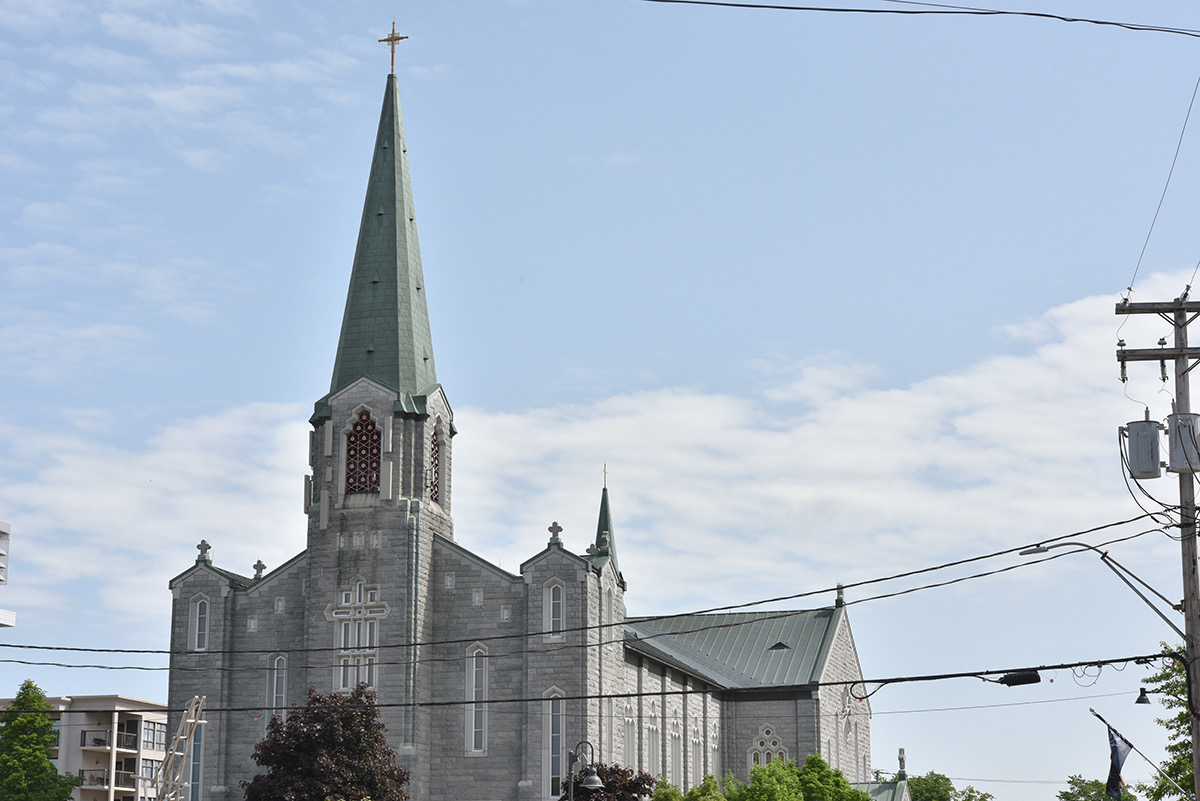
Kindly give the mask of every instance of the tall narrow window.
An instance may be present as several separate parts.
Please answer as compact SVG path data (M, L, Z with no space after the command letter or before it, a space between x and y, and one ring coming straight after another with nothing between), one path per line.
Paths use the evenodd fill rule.
M658 719L656 703L651 700L647 722L647 772L656 777L661 774L661 750L662 746L658 724Z
M544 703L546 719L545 732L545 752L547 785L547 797L558 799L562 794L564 783L564 719L563 700L558 690L552 690Z
M624 742L623 765L636 770L639 766L636 720L632 704L627 704L624 713Z
M357 493L378 492L380 488L381 440L381 433L367 410L363 410L359 414L346 438L346 479L345 494Z
M196 726L193 738L188 776L187 801L203 801L202 784L203 738L204 726Z
M545 585L543 601L544 611L544 632L546 637L562 638L564 629L564 584L559 580L555 579Z
M352 587L340 589L334 596L341 601L331 611L331 617L339 622L335 629L335 644L339 651L334 676L334 688L340 690L351 690L362 682L374 689L377 684L377 650L379 646L379 621L387 617L389 611L386 603L380 602L378 587L367 587L363 581L357 581Z
M668 781L678 786L682 786L683 782L682 759L682 740L679 721L675 721L672 725L670 740L670 757Z
M467 751L474 753L482 753L486 751L487 650L482 646L473 646L468 652L466 663L466 686L467 694L466 731Z
M279 655L272 660L271 680L272 684L272 707L276 710L283 710L286 706L286 678L287 660L285 656Z
M431 437L430 452L430 500L436 503L440 503L440 484L441 450L439 433L435 427Z
M208 600L200 599L195 604L195 615L194 646L196 651L204 651L207 647L208 621Z

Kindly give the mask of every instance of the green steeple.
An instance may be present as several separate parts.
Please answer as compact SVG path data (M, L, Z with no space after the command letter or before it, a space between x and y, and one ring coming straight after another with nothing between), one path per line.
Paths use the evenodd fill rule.
M437 384L401 111L395 74L388 76L330 390L331 395L365 376L401 393L401 406L409 406L411 397L427 395Z
M620 575L615 546L615 540L607 487L605 486L602 491L602 495L595 544L588 550L593 557L593 564L596 564L596 560L603 559L610 561L615 572Z

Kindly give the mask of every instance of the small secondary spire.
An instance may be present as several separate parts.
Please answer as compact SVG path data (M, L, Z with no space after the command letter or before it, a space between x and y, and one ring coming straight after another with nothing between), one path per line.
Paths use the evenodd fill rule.
M408 36L401 36L397 34L394 19L392 25L392 31L390 35L377 41L381 43L388 43L391 51L391 74L395 75L395 56L396 46L398 42L409 38Z

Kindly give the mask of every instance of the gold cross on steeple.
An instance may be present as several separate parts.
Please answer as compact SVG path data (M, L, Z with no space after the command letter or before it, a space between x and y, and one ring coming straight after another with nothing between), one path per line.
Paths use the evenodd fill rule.
M396 44L400 41L409 38L408 36L400 36L396 34L395 21L393 21L391 35L377 41L381 43L388 43L391 51L391 73L395 75L395 64L394 60L395 56Z

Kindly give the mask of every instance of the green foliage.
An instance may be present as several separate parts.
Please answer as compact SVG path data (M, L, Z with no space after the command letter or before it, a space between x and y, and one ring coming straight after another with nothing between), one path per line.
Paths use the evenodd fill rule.
M726 801L725 797L722 793L721 786L717 779L711 775L705 775L700 784L698 784L683 795L683 801Z
M994 797L992 794L978 790L969 784L968 786L957 792L956 801L994 801Z
M706 776L702 782L682 796L682 801L870 801L867 794L853 788L840 772L831 768L819 755L811 755L800 768L789 760L774 760L766 765L752 767L750 783L743 784L730 774L720 785L712 776ZM665 797L660 799L656 790L655 801L672 801Z
M408 772L396 764L396 752L387 745L372 692L362 684L348 695L322 694L310 687L306 706L291 709L286 721L274 716L268 726L266 737L256 745L253 758L266 772L244 783L246 801L325 801L329 799L373 799L377 801L407 801L405 786L410 778Z
M652 794L658 799L657 790L654 777L643 771L637 771L615 764L595 763L593 766L604 785L602 789L588 789L581 786L587 774L588 765L581 765L579 769L569 780L575 785L575 801L633 801ZM568 799L570 791L570 783L564 787L561 799ZM671 801L683 801L681 797Z
M955 788L952 781L944 775L932 771L921 777L911 777L907 781L912 801L991 801L995 798L992 794L979 790L969 785L961 790Z
M1182 664L1175 660L1163 660L1157 672L1143 679L1142 683L1150 688L1151 697L1156 699L1173 714L1155 720L1167 730L1168 743L1166 747L1167 759L1158 767L1181 787L1190 792L1194 785L1190 724L1186 701L1186 684ZM1151 801L1189 797L1181 795L1178 789L1156 772L1152 783L1138 783L1137 789ZM1162 643L1163 651L1171 650L1167 643ZM1178 646L1174 650L1181 651L1184 646Z
M654 787L652 801L683 801L684 796L680 788L662 779L657 779Z
M60 775L51 761L51 751L58 743L51 716L35 710L51 710L45 694L32 680L26 680L21 686L14 700L0 718L3 726L0 730L0 797L8 801L66 801L71 798L72 789L81 783L81 778Z
M1073 775L1067 778L1068 788L1059 792L1056 797L1060 801L1110 801L1110 797L1105 793L1105 781L1099 780L1084 780L1081 775ZM1121 801L1138 801L1137 797L1130 788L1122 788Z
M931 771L924 776L918 777L912 777L907 780L908 786L912 801L953 801L956 792L952 781L944 775Z

